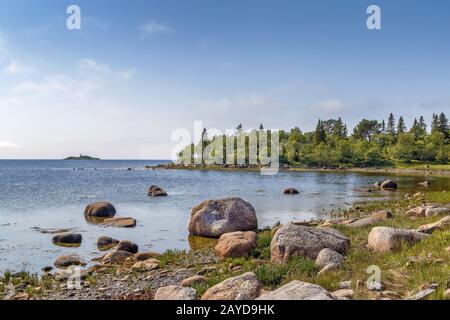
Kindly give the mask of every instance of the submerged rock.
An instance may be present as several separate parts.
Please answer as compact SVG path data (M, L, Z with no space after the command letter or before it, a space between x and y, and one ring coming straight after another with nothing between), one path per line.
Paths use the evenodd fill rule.
M81 244L82 240L82 235L80 234L72 233L66 232L68 233L62 233L54 236L52 240L53 244L66 246L67 245L74 245L78 246Z
M368 243L369 247L378 252L388 252L397 250L402 248L403 244L411 245L424 239L429 235L413 230L400 229L396 228L384 227L375 227L370 231L368 238Z
M385 181L381 183L380 188L383 189L397 189L397 187L398 187L396 182L392 180L385 180Z
M136 221L134 218L128 217L118 217L114 218L106 219L101 223L101 225L106 226L116 227L123 228L132 228L136 226Z
M293 188L288 188L284 190L283 193L287 195L295 195L299 194L299 191L297 189Z
M153 186L150 187L148 191L148 195L152 197L156 197L167 196L169 195L163 189L158 186L153 185Z
M345 255L350 247L350 239L337 230L328 228L319 228L299 226L292 224L287 224L278 229L273 238L271 244L271 261L277 263L287 263L292 256L303 256L315 260L318 256L321 250L328 248L334 251Z
M104 251L109 250L115 247L119 244L120 241L106 236L102 236L97 239L97 247L100 251Z
M221 259L232 258L247 257L250 253L256 246L257 236L255 232L251 231L242 232L241 230L236 232L228 233L222 235L219 240L215 248L216 253Z
M116 214L116 210L112 204L108 202L98 202L90 204L85 208L85 210L84 214L87 216L99 217L104 218L112 217Z
M228 199L212 200L208 200L201 203L192 209L192 211L188 229L191 235L210 237L219 237L223 234L238 231L252 231L258 228L256 213L252 205L240 198L226 198Z

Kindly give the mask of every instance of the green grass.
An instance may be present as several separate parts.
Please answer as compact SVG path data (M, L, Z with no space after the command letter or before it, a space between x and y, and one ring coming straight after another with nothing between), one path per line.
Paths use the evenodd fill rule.
M450 164L441 164L422 162L417 161L413 161L409 163L401 162L397 162L395 165L396 168L403 169L426 170L441 170L443 171L450 170Z

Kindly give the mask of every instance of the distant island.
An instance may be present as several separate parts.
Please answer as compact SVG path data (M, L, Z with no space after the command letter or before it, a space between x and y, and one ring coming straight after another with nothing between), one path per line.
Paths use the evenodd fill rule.
M95 158L90 156L80 154L77 158L77 156L71 156L64 159L62 160L100 160L99 158Z

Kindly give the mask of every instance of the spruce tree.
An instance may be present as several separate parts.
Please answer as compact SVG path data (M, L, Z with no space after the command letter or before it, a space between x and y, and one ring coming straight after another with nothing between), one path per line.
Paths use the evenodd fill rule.
M399 119L397 127L397 133L400 134L405 133L407 129L403 118L402 115Z
M386 132L390 135L395 138L396 134L396 122L394 117L392 113L389 116L387 125L386 130Z

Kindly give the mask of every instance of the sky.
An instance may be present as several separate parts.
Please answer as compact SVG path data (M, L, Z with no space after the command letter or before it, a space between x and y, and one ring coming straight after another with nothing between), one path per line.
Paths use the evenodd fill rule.
M341 117L351 129L361 118L383 120L392 112L398 118L402 114L408 124L422 114L429 123L433 113L450 112L450 1L398 0L394 1L334 0L214 0L136 0L130 1L120 0L0 0L0 159L58 159L71 155L86 154L107 159L168 159L177 142L171 140L172 133L181 127L193 132L195 121L201 121L204 128L233 129L240 123L247 129L258 128L260 123L270 129L288 129L297 126L306 131L314 130L317 120ZM81 30L68 30L66 8L73 3L81 8ZM373 4L381 8L381 30L369 30L366 25L368 6Z

